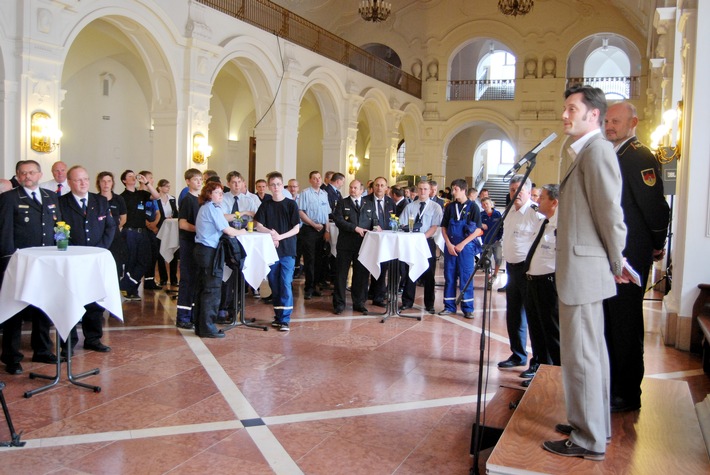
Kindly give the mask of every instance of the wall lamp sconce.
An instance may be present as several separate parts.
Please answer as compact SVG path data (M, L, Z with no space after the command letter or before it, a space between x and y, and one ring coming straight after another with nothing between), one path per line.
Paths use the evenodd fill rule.
M348 174L353 175L360 169L361 165L358 159L355 155L351 154L349 155L348 166Z
M59 146L59 140L62 136L62 132L57 127L55 123L47 113L39 111L32 113L31 120L31 149L40 153L51 153Z
M397 163L396 159L392 159L391 164L391 178L395 178L403 173L403 168Z
M210 157L212 152L212 147L208 145L207 139L204 135L200 133L196 133L193 137L193 149L192 158L193 162L197 164L201 164L205 163L206 159Z
M657 160L662 164L667 164L675 159L680 160L681 154L681 144L680 140L681 134L681 130L682 101L679 101L677 109L669 109L662 114L662 123L652 132L650 148L655 152Z

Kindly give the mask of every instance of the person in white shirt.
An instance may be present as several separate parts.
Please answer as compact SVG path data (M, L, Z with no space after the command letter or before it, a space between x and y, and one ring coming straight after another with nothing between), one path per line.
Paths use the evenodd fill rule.
M549 184L540 188L541 192L538 211L546 217L542 223L526 259L527 299L528 319L532 333L535 327L541 329L541 339L537 355L538 363L560 366L559 313L558 299L555 280L555 264L557 221L557 210L559 194L559 185ZM529 380L522 383L524 387L530 384Z
M67 171L68 169L67 164L61 161L57 161L52 165L51 170L54 179L41 183L39 187L53 191L59 196L69 193L70 189L67 180Z
M503 254L506 261L506 270L508 277L508 281L506 285L506 322L510 342L511 356L507 359L498 363L498 368L510 368L527 365L528 357L526 349L527 335L527 321L525 304L526 288L526 282L524 266L526 257L534 240L542 218L537 212L537 207L530 198L531 182L528 178L523 183L524 175L516 175L510 180L509 191L511 198L520 187L520 192L504 221L503 245ZM530 336L533 349L533 358L530 363L530 369L536 368L536 343Z

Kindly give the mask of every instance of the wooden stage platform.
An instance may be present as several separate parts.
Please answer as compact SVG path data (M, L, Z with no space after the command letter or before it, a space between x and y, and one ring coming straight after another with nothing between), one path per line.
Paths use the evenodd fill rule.
M607 447L605 461L599 462L555 455L541 448L543 441L565 439L564 435L554 432L555 424L566 422L563 390L560 367L542 365L518 406L486 463L487 474L618 474L659 475L682 474L710 474L710 464L687 382L647 378L642 382L642 410L630 413L612 414L612 441Z

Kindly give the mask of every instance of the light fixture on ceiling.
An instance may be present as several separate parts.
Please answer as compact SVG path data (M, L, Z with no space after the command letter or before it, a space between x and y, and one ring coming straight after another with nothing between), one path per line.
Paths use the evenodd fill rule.
M205 163L206 159L210 157L212 152L212 147L208 145L207 139L204 135L200 133L196 133L193 138L193 150L192 159L194 163L199 164Z
M362 18L367 21L378 22L385 21L389 16L391 12L391 3L380 0L361 0L358 11Z
M351 175L355 175L356 172L360 169L361 165L358 159L355 155L351 154L349 155L348 166L348 173Z
M529 13L532 9L534 4L534 0L498 0L498 8L503 14L512 16L525 15Z
M36 111L31 116L31 149L37 152L44 153L50 153L54 151L59 144L59 140L63 133L58 129L55 122L46 112Z

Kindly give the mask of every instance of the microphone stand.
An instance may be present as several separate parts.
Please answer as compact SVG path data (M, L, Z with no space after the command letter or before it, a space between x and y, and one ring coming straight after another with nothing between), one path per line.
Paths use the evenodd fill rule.
M480 475L479 466L483 433L481 422L483 391L483 373L486 344L486 321L490 322L491 306L489 292L487 284L490 278L490 267L493 242L489 242L483 246L479 260L475 266L473 272L455 301L457 307L464 298L464 294L470 285L473 285L473 280L479 269L483 269L485 277L483 304L479 358L476 412L472 443L473 455L473 463L470 473L476 475ZM536 163L536 154L527 160L528 167L518 188L504 211L501 218L492 229L488 230L492 237L496 234L509 213Z

